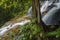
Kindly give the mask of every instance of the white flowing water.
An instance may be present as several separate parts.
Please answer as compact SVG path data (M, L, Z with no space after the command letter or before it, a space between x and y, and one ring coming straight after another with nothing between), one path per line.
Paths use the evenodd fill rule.
M25 20L20 22L12 24L11 24L7 26L0 29L0 36L3 36L6 32L15 27L19 25L22 26L30 22L30 20Z

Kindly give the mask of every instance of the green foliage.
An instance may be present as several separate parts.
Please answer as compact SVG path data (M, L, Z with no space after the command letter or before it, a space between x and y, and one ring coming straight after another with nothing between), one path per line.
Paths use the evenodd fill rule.
M21 35L22 35L24 36L20 36L19 40L29 40L27 39L32 40L36 39L37 40L37 37L35 36L39 35L37 34L41 32L40 26L39 28L35 23L35 25L31 24L27 24L29 25L23 26L20 28Z
M0 0L0 23L1 25L3 20L4 22L3 23L9 20L12 18L17 17L15 16L27 13L29 6L31 6L31 0ZM5 19L6 21L4 21Z
M42 28L38 26L35 22L36 21L32 21L32 22L23 26L21 26L18 28L19 32L18 33L14 35L14 33L10 31L8 34L11 40L38 40L39 37L40 39L40 33L42 30ZM13 36L13 37L12 38L12 36Z
M57 36L57 34L60 38L60 28L56 29L55 31L46 33L45 35L46 37L53 36Z
M27 13L28 9L31 5L31 0L0 0L0 25L1 27L4 23L12 18L17 17L15 16L23 14ZM32 22L26 25L22 26L20 26L19 31L20 29L19 34L18 32L15 36L13 32L9 32L8 34L11 40L38 40L39 37L40 39L40 33L42 30L42 28L40 27L35 23L37 19L33 19L35 20L32 20ZM43 33L44 35L43 36L45 37L58 36L59 39L60 35L60 28L58 28L58 29L52 32Z

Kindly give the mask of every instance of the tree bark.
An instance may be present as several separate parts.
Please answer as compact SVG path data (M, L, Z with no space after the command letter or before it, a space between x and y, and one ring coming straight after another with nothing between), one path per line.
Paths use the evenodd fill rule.
M40 25L41 23L41 16L40 9L40 5L39 0L32 0L32 11L33 17L38 19L37 23Z

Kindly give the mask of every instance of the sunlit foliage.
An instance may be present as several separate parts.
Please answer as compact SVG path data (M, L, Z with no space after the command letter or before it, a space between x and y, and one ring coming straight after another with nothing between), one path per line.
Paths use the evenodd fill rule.
M1 26L5 21L11 20L9 19L16 17L18 15L24 14L27 13L29 6L31 6L31 0L0 0L0 22Z

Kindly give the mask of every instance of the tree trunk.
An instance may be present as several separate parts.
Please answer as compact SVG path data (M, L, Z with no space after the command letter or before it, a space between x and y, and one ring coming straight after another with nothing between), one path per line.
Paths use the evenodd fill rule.
M33 17L38 19L37 23L40 25L41 23L41 16L40 9L40 5L39 0L32 0L32 9L33 13L32 11Z
M35 5L37 14L38 22L39 25L41 22L41 16L40 9L40 5L39 0L35 0L36 5L35 3Z

